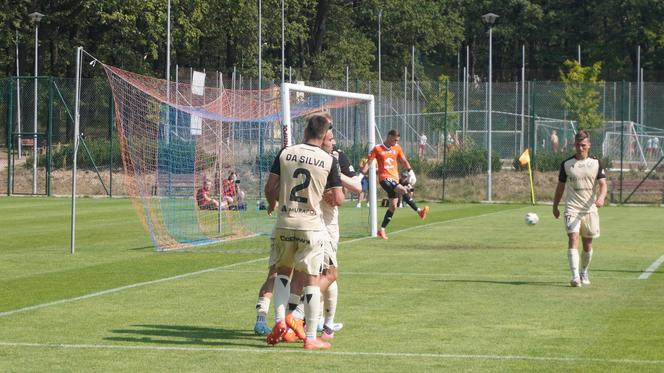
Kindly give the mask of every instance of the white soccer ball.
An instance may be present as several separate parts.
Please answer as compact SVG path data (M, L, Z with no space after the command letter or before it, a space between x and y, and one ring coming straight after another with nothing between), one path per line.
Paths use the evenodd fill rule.
M534 225L538 223L539 222L539 218L537 214L535 213L530 212L525 215L525 221L527 225Z

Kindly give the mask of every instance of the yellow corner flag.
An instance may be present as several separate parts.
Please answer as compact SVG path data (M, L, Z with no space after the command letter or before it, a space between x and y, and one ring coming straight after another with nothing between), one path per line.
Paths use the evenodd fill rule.
M530 182L531 198L531 202L534 206L535 204L534 186L531 165L531 161L530 157L529 150L527 147L522 154L520 156L518 160L522 167L523 166L528 165L529 176Z
M529 149L525 149L525 151L520 155L519 159L518 159L521 165L524 166L530 163L530 160Z

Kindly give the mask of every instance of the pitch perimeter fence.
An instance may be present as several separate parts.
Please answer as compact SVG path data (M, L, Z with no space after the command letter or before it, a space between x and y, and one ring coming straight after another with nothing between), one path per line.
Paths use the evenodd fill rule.
M418 175L415 198L461 201L530 201L528 173L514 161L527 147L532 155L536 200L552 200L560 162L573 154L573 137L579 127L576 115L564 104L565 84L560 82L498 82L492 84L492 108L488 107L488 90L485 82L413 81L323 81L305 83L311 86L376 95L377 141L381 141L391 128L401 132L401 144ZM0 194L65 195L71 192L71 162L73 154L73 116L75 79L47 77L12 77L0 80L0 143L4 148L0 155ZM662 203L663 191L657 192L657 183L664 185L662 156L664 144L664 83L644 83L642 88L631 82L604 82L591 87L592 109L601 119L600 127L591 130L592 154L601 159L609 174L611 192L616 202L621 202L635 189L636 182L647 179L650 190L635 191L629 202ZM112 94L105 78L83 79L81 90L81 132L83 140L79 153L79 166L83 171L78 185L84 195L123 195L122 164L115 126ZM257 80L208 74L206 86L240 89L258 89ZM345 150L356 167L366 152L366 145L360 136L337 137L340 148ZM336 126L346 126L344 133L351 134L361 109L349 107L331 110ZM254 136L269 145L278 143L279 130L257 124ZM489 196L487 179L489 166L487 149L490 136L492 147L492 188ZM179 82L189 83L188 74L180 74ZM263 82L262 88L275 87L275 82Z

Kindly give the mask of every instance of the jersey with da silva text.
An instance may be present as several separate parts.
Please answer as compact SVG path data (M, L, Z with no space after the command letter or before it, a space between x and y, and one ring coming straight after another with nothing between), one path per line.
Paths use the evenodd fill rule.
M348 177L355 177L355 173L354 169L345 153L339 150L332 151L333 156L338 159L340 169L341 173ZM330 206L327 202L323 201L321 204L321 208L325 225L338 225L338 206Z
M324 191L330 188L341 188L340 172L337 160L317 146L306 144L299 144L282 149L276 157L270 172L280 177L279 188L279 204L276 228L310 231L324 230L320 206Z
M599 160L594 157L589 157L583 160L578 160L576 157L572 156L561 163L559 174L559 182L565 183L565 212L586 213L598 210L595 204L597 189L597 181L606 177L602 168Z

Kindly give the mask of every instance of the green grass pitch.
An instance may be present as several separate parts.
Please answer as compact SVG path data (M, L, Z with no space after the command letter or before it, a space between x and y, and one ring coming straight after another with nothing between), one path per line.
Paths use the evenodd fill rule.
M78 206L77 254L69 255L69 199L0 198L0 371L303 371L312 368L324 371L528 371L664 371L664 266L645 279L638 279L650 265L664 254L664 237L661 233L663 210L657 207L608 207L600 210L602 237L595 242L590 286L570 289L566 255L566 239L562 223L552 218L549 206L461 204L431 204L431 213L424 222L408 209L398 210L388 232L389 241L353 238L339 246L339 306L336 319L346 326L336 334L331 351L307 352L295 343L268 347L263 338L253 335L256 295L266 273L267 250L226 250L221 246L181 253L156 253L128 199L79 199ZM522 217L531 210L542 218L537 226L526 226ZM352 214L350 204L341 213Z

